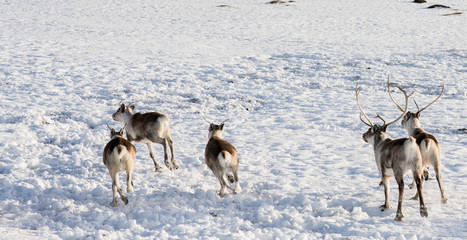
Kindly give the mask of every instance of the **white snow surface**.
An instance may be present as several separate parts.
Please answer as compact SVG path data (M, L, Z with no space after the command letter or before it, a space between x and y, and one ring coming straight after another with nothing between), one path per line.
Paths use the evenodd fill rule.
M467 239L467 134L467 85L467 2L463 0L441 0L417 5L410 0L377 1L373 0L332 1L302 0L278 4L255 0L224 1L220 0L96 1L61 1L2 0L0 10L0 186L0 239ZM424 183L425 202L429 212L427 219L420 216L418 202L408 199L416 193L406 185L412 181L410 174L405 177L404 221L394 222L398 193L396 182L391 178L390 210L381 213L379 206L385 201L372 147L360 137L368 128L360 122L355 97L355 85L360 84L362 106L375 123L376 112L390 122L400 114L386 92L387 76L408 91L416 91L410 101L410 111L416 111L412 98L424 107L438 95L444 81L445 91L441 99L422 113L421 122L424 129L437 137L442 151L442 177L449 204L442 204L436 179ZM110 118L121 102L135 102L136 112L158 111L169 115L179 170L170 171L164 165L162 173L156 173L145 144L135 143L138 152L133 178L136 192L128 194L130 204L114 208L110 206L112 194L110 176L102 161L102 150L110 138L106 124L118 130L124 126ZM224 138L236 146L240 161L239 179L243 192L223 198L219 197L220 184L204 163L204 149L207 142L208 125L202 118L217 123L227 119ZM408 133L397 123L387 129L390 138L406 137ZM163 166L163 151L161 145L154 144L156 158ZM434 3L448 5L449 9L426 9ZM125 187L125 173L120 173L121 184ZM402 103L402 94L395 92L395 97Z

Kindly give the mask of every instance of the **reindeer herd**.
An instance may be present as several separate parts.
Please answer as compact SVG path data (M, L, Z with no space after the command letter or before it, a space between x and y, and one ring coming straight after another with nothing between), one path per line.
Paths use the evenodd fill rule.
M376 164L380 173L385 195L385 202L381 207L382 212L390 207L389 198L389 178L393 175L398 185L399 193L398 206L395 219L397 221L401 221L403 217L402 210L402 205L404 190L404 182L403 177L405 173L411 171L413 175L413 180L417 189L417 193L412 199L419 200L420 206L420 214L423 218L428 216L428 212L424 203L423 188L423 184L426 168L430 166L434 168L441 194L442 203L444 204L448 201L445 195L441 179L440 169L441 165L440 158L440 150L438 142L434 136L425 132L421 127L419 121L421 112L439 99L444 91L444 83L440 94L435 100L420 110L414 100L418 110L416 113L408 112L408 99L413 93L409 95L396 83L391 83L388 78L387 85L387 89L391 99L402 113L397 119L387 124L384 119L377 114L377 118L383 121L383 126L373 124L360 105L359 98L360 89L356 86L356 94L357 104L360 110L360 120L369 127L368 131L363 134L363 140L373 145ZM385 134L389 126L400 120L403 117L402 124L403 128L407 130L409 137L405 138L394 139L386 138ZM390 87L394 86L404 94L405 98L405 107L403 108L392 98ZM362 115L367 121L363 120Z
M422 129L419 122L421 112L430 106L440 98L444 90L444 84L438 97L424 108L420 109L414 100L418 112L413 113L408 110L408 100L414 92L409 95L396 83L391 83L388 77L387 90L391 100L402 113L398 118L388 123L377 113L377 117L382 121L383 125L374 124L363 110L360 104L359 97L360 89L357 84L355 89L357 104L360 111L360 120L370 128L362 136L363 140L373 146L376 164L381 176L381 184L384 188L385 202L381 207L381 211L391 208L389 201L389 180L393 175L398 185L399 193L398 205L395 220L400 222L403 218L402 205L404 190L404 175L408 172L412 172L413 182L410 187L416 187L417 193L412 199L419 200L421 217L428 217L428 210L424 203L423 186L423 181L428 179L427 167L433 167L440 190L443 205L448 201L445 195L440 172L441 165L439 144L435 137ZM119 132L109 127L111 139L106 145L103 152L103 161L108 170L112 180L113 199L110 206L118 207L117 192L124 204L128 204L128 198L123 192L119 184L118 173L123 171L127 172L127 192L133 192L133 183L131 176L136 159L136 149L132 142L141 142L146 144L154 164L156 172L161 172L162 168L156 160L152 143L158 143L163 146L164 154L164 162L168 169L175 170L179 167L174 155L174 148L170 133L170 121L168 115L156 112L140 113L134 113L134 105L120 103L120 107L111 117L116 121L124 123L124 127ZM217 178L221 186L219 195L224 198L227 187L235 194L242 192L238 179L239 162L236 149L231 143L221 138L225 121L217 125L206 120L209 124L209 133L204 155L206 164ZM408 132L408 138L390 139L385 136L389 126L401 120L402 127ZM405 95L405 107L401 106L391 95L392 85ZM235 188L231 188L228 182L235 183ZM170 147L170 161L168 154L168 147ZM126 130L126 139L123 137Z

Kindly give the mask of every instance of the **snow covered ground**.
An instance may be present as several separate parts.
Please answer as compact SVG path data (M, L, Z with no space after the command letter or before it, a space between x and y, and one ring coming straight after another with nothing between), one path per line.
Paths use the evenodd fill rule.
M467 239L467 142L466 138L467 100L467 2L463 0L441 0L417 5L410 0L377 1L371 0L336 1L297 0L289 3L273 4L256 0L224 1L220 0L102 1L30 1L2 0L0 10L0 151L0 239L441 239ZM424 193L430 217L422 219L418 212L418 202L409 200L416 192L406 187L403 209L404 222L394 222L398 193L395 181L391 179L391 211L379 211L384 197L372 149L360 136L368 129L359 120L355 97L355 84L361 85L361 104L372 117L377 112L387 120L395 119L400 114L384 90L387 76L409 91L416 91L412 98L424 106L436 98L444 81L446 89L441 99L422 113L422 127L438 138L442 151L442 176L449 204L442 204L436 180L424 182ZM145 144L136 143L138 154L134 173L135 193L128 194L130 203L112 209L110 176L102 161L102 150L109 140L107 124L115 128L124 127L110 118L120 102L135 102L137 112L157 111L169 114L179 170L156 173ZM203 154L209 127L202 117L217 123L227 119L225 138L237 147L240 157L240 181L243 193L221 199L217 194L220 187L217 180L205 164ZM405 137L406 133L398 123L389 127L388 134L391 138ZM450 9L426 9L434 3L449 5ZM162 146L156 145L156 157L162 165ZM406 176L406 185L413 178Z

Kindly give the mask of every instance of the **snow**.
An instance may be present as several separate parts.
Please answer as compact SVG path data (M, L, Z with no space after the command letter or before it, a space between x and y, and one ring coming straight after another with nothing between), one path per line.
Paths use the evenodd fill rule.
M0 144L0 238L13 239L367 239L467 239L467 211L465 200L467 191L466 90L467 65L466 2L461 0L441 0L418 5L409 0L383 1L358 0L350 1L297 1L284 4L269 4L265 1L242 0L233 2L192 0L130 1L19 1L3 0L0 9L0 133L4 139ZM384 196L372 149L360 136L368 129L359 120L355 97L355 84L361 87L360 99L365 111L372 117L378 113L387 120L395 119L399 113L387 94L385 87L387 76L408 91L415 91L413 98L423 107L437 97L443 81L446 87L441 99L422 113L421 125L438 138L442 152L442 177L449 204L442 204L436 180L424 182L424 195L429 214L428 218L419 217L418 202L409 200L416 192L406 186L403 207L405 219L401 222L394 221L398 195L396 182L391 178L391 210L380 212ZM102 161L102 149L110 139L106 124L116 128L124 127L110 118L121 102L135 102L137 112L159 111L170 115L176 158L180 164L179 170L155 173L146 145L135 143L138 152L133 177L135 192L128 195L130 203L116 208L109 206L112 196L110 176ZM239 178L243 193L220 199L218 181L204 163L204 147L207 142L208 126L203 117L217 123L227 119L224 137L238 148L240 159ZM389 127L388 135L393 138L405 137L407 133L397 123ZM162 146L155 144L156 159L163 165ZM450 9L426 9L434 3L448 5ZM123 186L126 174L120 173ZM406 185L411 182L411 176L406 176ZM457 12L463 14L442 16Z

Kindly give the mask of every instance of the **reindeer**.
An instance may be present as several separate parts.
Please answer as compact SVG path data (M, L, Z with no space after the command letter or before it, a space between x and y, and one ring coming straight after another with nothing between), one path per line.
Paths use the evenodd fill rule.
M117 207L120 205L117 201L117 191L120 196L122 201L127 205L129 201L127 196L123 193L119 183L118 173L126 170L127 176L127 192L132 193L133 191L133 182L131 178L132 171L135 163L136 157L136 147L127 140L123 138L123 128L118 132L108 126L111 132L111 139L106 145L103 152L103 163L107 168L112 180L113 201L110 203L112 207Z
M126 126L125 128L127 139L131 142L141 142L146 144L150 152L150 156L154 163L156 172L161 172L162 169L156 160L152 144L153 142L161 144L164 150L164 157L165 165L171 170L178 169L178 164L174 156L173 142L171 138L169 126L170 121L168 115L156 112L140 113L141 112L133 113L134 107L131 102L128 106L120 102L120 106L118 109L112 116L115 121L124 122ZM171 153L171 160L168 159L167 144L169 145Z
M442 86L441 92L437 98L421 110L415 100L413 101L417 107L417 112L413 113L409 111L407 113L404 117L401 122L403 128L408 132L409 136L416 138L416 141L420 148L423 164L424 172L428 179L428 174L427 167L432 166L434 169L436 177L441 194L441 200L443 204L447 204L448 200L445 195L444 188L442 183L441 172L440 173L441 166L440 149L439 144L436 138L432 135L424 131L421 127L419 121L421 114L421 112L430 106L440 98L444 91L444 82ZM387 86L388 92L391 99L395 104L399 110L403 111L402 107L398 104L392 96L390 90L390 86L393 85L397 86L397 83L390 83L389 79L388 77ZM418 200L418 193L411 199ZM412 188L414 184L412 182L411 186Z
M379 115L376 116L384 122L382 126L373 124L368 116L364 112L359 102L359 89L356 85L356 97L358 106L360 110L360 120L366 125L370 127L362 136L364 141L373 145L376 164L381 175L381 179L384 187L385 197L385 203L381 207L382 211L390 208L389 197L389 178L394 175L399 188L399 195L398 206L395 221L401 221L403 217L402 210L402 205L404 190L404 182L403 177L406 172L410 170L412 171L420 198L420 214L423 218L428 216L428 212L424 202L422 187L423 181L421 177L422 171L422 160L418 145L413 137L397 139L393 140L385 136L388 127L403 117L407 110L408 96L406 92L400 88L398 89L403 92L405 96L406 106L405 110L402 115L392 122L388 123ZM367 124L362 118L362 114L368 122Z
M221 187L219 196L224 197L224 191L226 187L233 191L234 194L240 193L242 190L239 184L238 179L238 171L239 163L236 148L230 143L222 138L222 134L224 126L225 121L218 125L211 123L205 119L210 125L209 128L209 140L206 146L204 156L205 154L205 161L207 165L218 179L220 183ZM231 183L235 182L235 189L231 188L226 181L225 177L226 175ZM233 176L229 174L232 172Z

